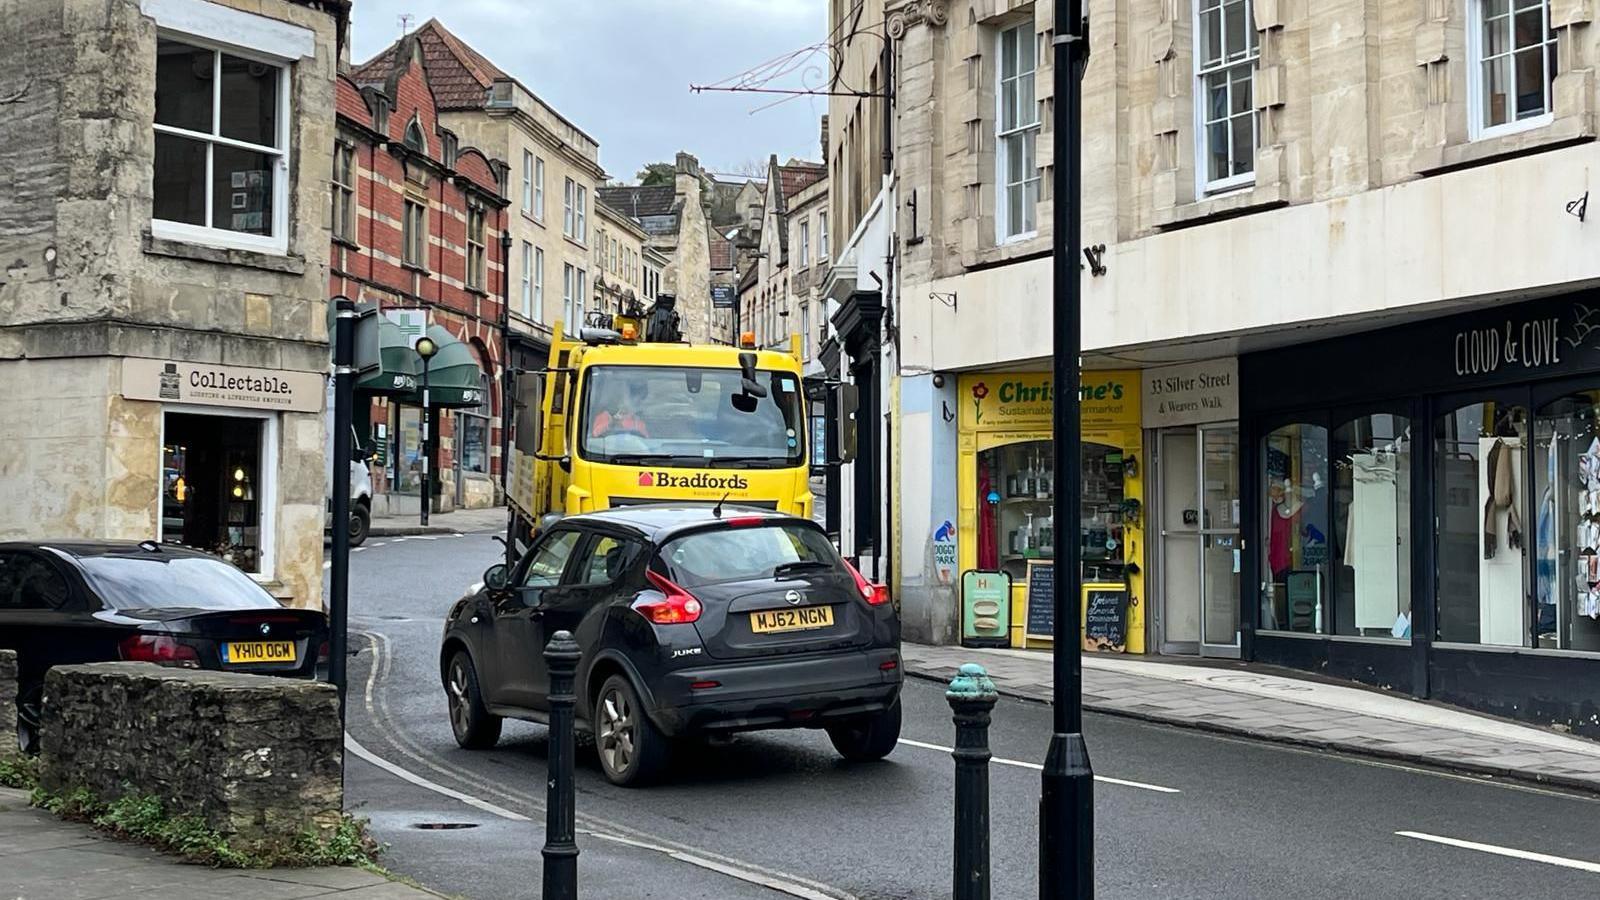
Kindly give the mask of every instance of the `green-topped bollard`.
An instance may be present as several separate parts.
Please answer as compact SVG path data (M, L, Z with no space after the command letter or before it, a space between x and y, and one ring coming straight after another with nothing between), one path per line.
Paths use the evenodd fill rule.
M575 703L575 672L581 657L580 649L570 632L561 629L553 635L544 650L550 685L549 702L549 746L547 764L547 814L546 839L542 852L544 862L542 897L546 900L577 900L577 861L579 850L575 842L575 797L574 774L575 739L574 711Z
M953 900L990 900L990 840L988 764L991 758L988 736L992 710L998 698L994 685L981 665L970 663L961 666L946 693L956 727L956 739L952 755L956 762L953 873Z

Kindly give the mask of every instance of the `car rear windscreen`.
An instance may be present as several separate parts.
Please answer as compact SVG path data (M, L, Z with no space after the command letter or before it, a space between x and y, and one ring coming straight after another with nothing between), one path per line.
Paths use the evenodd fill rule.
M818 572L842 572L842 561L825 535L816 529L794 524L776 524L766 526L727 528L693 533L670 541L663 547L662 558L669 567L671 580L686 588L719 582L771 578L778 567L790 563L818 563Z
M91 585L108 605L121 609L213 609L220 610L274 608L280 605L271 595L236 568L219 560L194 557L162 557L152 554L148 556L102 556L81 558L80 562Z

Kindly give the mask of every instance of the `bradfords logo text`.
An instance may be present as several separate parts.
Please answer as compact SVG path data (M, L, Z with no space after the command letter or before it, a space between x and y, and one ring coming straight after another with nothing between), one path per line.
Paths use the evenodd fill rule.
M720 475L703 472L692 475L676 475L666 472L641 472L638 477L638 486L649 487L742 491L749 489L749 481L741 475Z

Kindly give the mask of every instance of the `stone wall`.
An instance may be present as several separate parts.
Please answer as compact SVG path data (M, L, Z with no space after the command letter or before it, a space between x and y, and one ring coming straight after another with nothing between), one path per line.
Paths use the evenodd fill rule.
M40 781L44 790L59 794L83 787L103 802L128 794L157 796L171 816L196 816L240 846L293 839L311 829L324 835L338 823L342 812L342 745L337 693L330 684L263 676L165 668L146 663L102 663L51 668L46 677Z
M17 714L16 704L18 689L17 655L15 651L7 650L0 650L0 758L14 753L18 747L16 734Z

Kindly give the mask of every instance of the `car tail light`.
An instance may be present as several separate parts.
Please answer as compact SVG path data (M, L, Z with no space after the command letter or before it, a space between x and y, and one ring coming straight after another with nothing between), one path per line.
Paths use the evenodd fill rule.
M728 518L725 522L730 528L760 526L765 522L765 518L761 516L738 516Z
M707 690L717 688L721 686L720 682L712 680L698 681L692 682L690 686L691 690Z
M877 606L889 602L890 598L887 586L882 584L874 584L866 580L864 576L849 562L845 561L845 565L850 572L864 600L870 605Z
M331 652L330 643L324 639L319 646L317 659L318 665L327 662L331 656Z
M886 661L880 664L880 670L885 672L889 671L893 671L898 668L898 662L894 660Z
M655 571L646 569L646 577L663 596L663 600L655 601L638 600L633 604L633 608L655 624L683 624L696 622L702 613L702 603L689 592Z
M199 660L198 655L193 647L180 643L170 636L160 635L136 635L123 640L119 645L121 659L128 661L139 661L165 664L176 663L188 663L198 666Z

